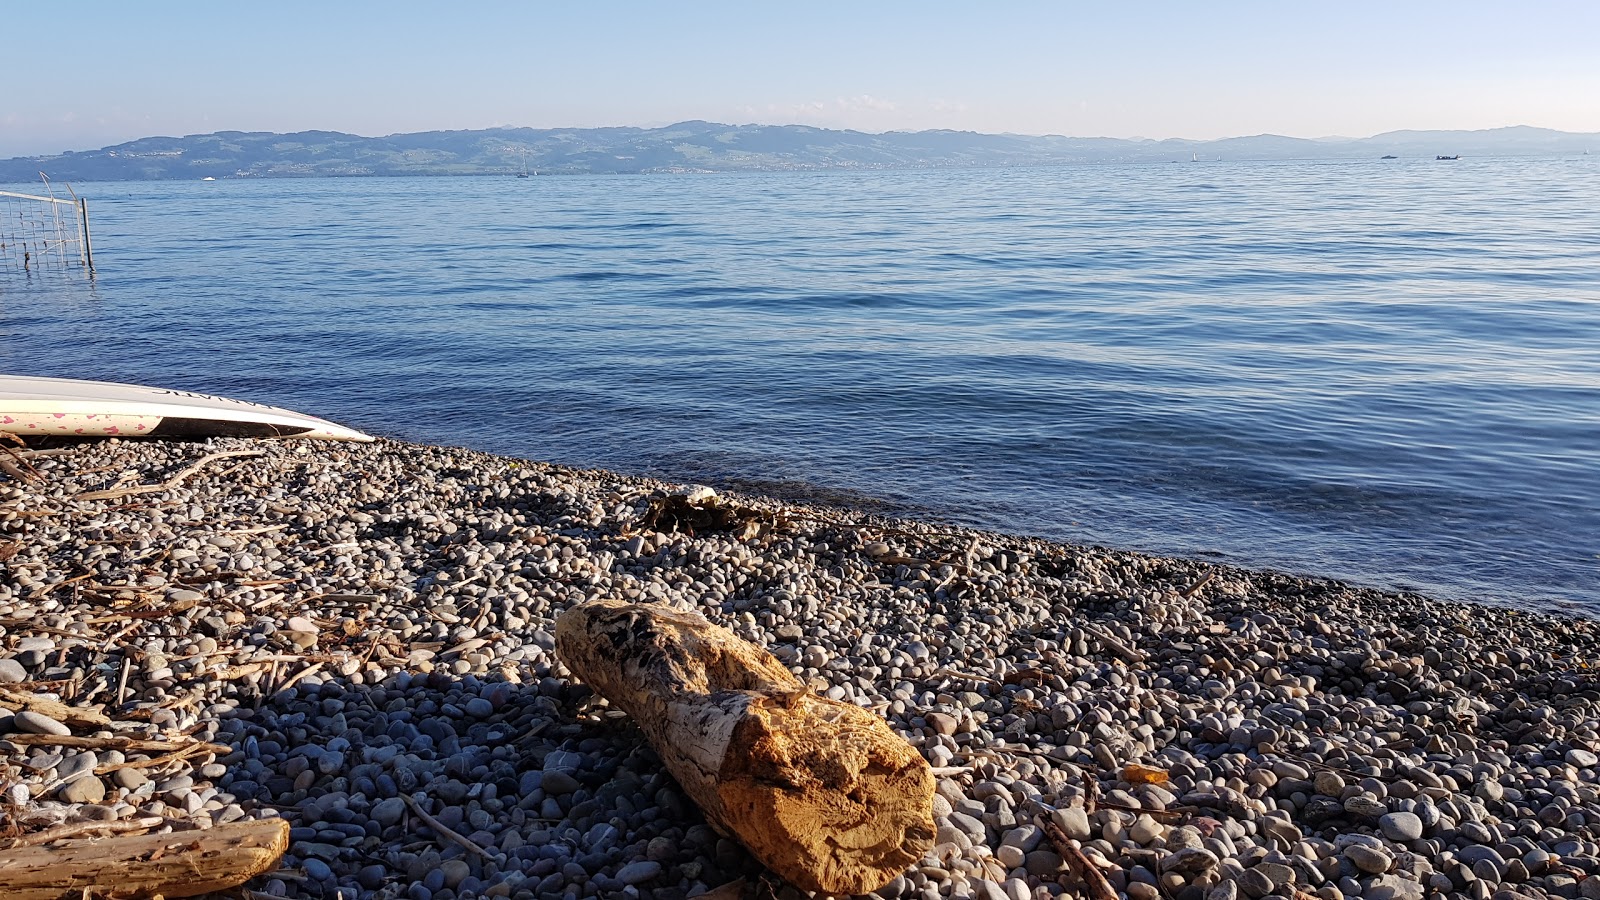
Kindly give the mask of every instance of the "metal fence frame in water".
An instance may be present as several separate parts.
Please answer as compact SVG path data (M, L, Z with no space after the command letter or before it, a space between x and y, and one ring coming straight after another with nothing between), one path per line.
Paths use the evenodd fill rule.
M74 261L92 274L93 265L86 199L78 198L68 187L71 199L0 191L0 272L31 272L49 267L67 268Z

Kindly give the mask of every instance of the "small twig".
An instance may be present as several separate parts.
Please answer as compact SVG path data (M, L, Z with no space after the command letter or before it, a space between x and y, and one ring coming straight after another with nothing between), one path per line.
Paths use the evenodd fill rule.
M949 668L940 668L930 673L930 677L935 676L940 676L986 684L998 688L1005 687L1001 681L985 676L965 673Z
M96 767L95 775L102 775L123 769L142 768L149 768L183 760L202 751L214 753L220 745L197 742L175 752L156 757L113 765ZM222 748L222 753L231 753L233 748Z
M1094 900L1117 900L1117 895L1104 875L1082 852L1078 845L1063 832L1048 815L1042 815L1036 818L1039 825L1058 852L1084 883Z
M211 462L226 458L253 456L262 456L266 452L251 450L234 450L232 451L221 451L209 454L187 467L163 483L140 485L131 487L89 492L78 494L75 499L83 501L113 499L131 495L160 492L173 489Z
M130 672L132 657L125 653L123 657L123 662L119 678L116 696L116 701L115 705L119 707L124 703L127 683Z
M35 590L33 596L37 598L45 596L62 587L74 584L81 581L91 578L95 573L89 572L45 586L42 590Z
M115 644L119 640L129 632L138 627L138 621L128 622L128 624L105 640L98 651L103 654L108 652Z
M29 462L27 457L9 447L0 447L9 458L0 457L0 469L20 481L30 481L41 477L37 469Z
M475 843L446 826L423 810L414 798L409 794L401 793L400 797L411 810L415 814L429 827L433 829L440 837L450 840L466 850L486 859L490 859L490 854Z
M64 824L19 837L8 844L4 849L11 850L94 834L105 833L120 834L146 831L163 825L166 821L161 817L144 817L123 821L79 823Z
M1104 630L1092 624L1085 622L1081 626L1085 632L1097 639L1101 644L1129 663L1143 663L1146 657L1142 652L1128 646Z
M1192 585L1180 593L1180 599L1189 599L1211 581L1212 581L1216 573L1214 570L1207 573L1200 579Z
M294 686L301 680L318 671L325 665L321 662L315 662L300 671L288 679L280 686L273 691L274 694L283 692Z
M1091 814L1096 811L1100 800L1100 789L1097 779L1086 776L1082 778L1085 791L1085 798L1084 807L1087 813Z
M15 451L16 455L25 459L35 459L69 455L76 452L76 448L54 448L52 449L40 449Z
M144 752L167 752L194 749L194 742L176 743L167 741L122 737L88 737L33 734L15 734L7 736L6 740L20 746L39 746L43 745L96 750L130 750ZM224 755L233 752L233 748L218 744L201 743L201 746L213 753Z

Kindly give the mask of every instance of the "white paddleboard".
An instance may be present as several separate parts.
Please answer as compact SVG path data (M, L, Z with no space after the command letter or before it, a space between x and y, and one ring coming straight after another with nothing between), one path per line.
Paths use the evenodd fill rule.
M372 437L326 420L267 405L206 394L137 385L56 378L0 375L0 431L23 435L149 437L286 437L372 442Z

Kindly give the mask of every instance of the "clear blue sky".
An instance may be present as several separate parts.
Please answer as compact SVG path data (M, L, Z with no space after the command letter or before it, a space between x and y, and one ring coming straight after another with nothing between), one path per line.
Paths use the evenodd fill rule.
M1373 2L967 2L744 2L382 3L76 2L8 2L0 16L0 157L89 149L142 136L233 130L338 130L367 135L500 126L661 125L690 118L732 123L807 124L875 131L939 128L1081 136L1210 138L1269 132L1305 137L1369 135L1398 128L1483 128L1523 124L1573 131L1600 131L1600 0Z

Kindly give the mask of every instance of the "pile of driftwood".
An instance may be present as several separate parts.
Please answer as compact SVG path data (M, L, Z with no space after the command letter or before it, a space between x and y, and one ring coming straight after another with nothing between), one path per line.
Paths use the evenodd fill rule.
M282 819L239 821L200 830L169 831L169 821L160 817L140 817L126 820L64 823L30 833L22 832L14 815L7 815L12 835L0 838L0 896L13 900L56 900L63 897L188 897L237 886L273 867L289 846L289 823ZM46 734L8 734L2 740L18 748L43 745L67 749L110 750L159 755L106 768L153 766L202 754L227 754L233 748L191 739L159 740L120 736L90 736ZM15 687L0 690L0 704L20 712L29 710L71 727L103 731L114 723L96 707L70 705Z

